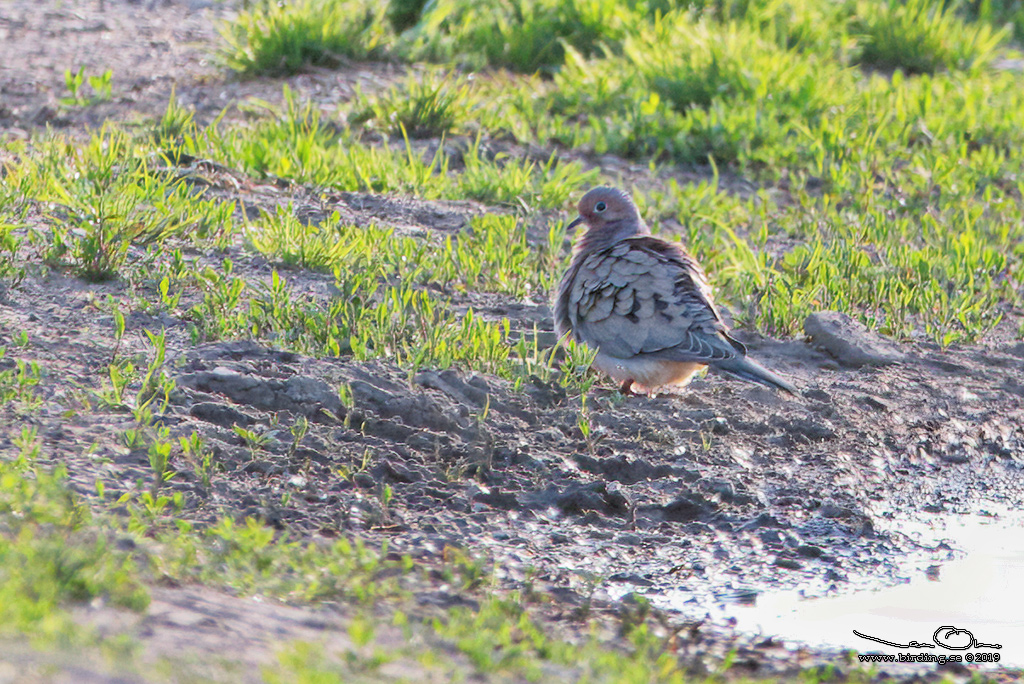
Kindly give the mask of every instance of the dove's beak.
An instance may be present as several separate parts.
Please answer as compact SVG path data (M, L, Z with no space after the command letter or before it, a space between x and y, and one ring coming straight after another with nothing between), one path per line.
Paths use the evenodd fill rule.
M567 232L572 230L584 221L584 218L581 216L577 216L577 218L570 222L566 228Z

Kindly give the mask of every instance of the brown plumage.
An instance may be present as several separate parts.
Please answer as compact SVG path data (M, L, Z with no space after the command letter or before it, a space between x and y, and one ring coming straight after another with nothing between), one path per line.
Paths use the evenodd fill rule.
M635 387L648 393L668 385L685 385L703 365L748 381L771 386L795 394L796 387L747 357L745 346L731 337L713 302L710 286L698 262L679 245L653 237L628 194L609 187L596 187L585 194L578 204L579 216L569 227L585 222L587 229L575 246L572 262L561 280L554 303L556 328L560 336L569 333L572 338L598 351L594 366L622 384L624 393Z

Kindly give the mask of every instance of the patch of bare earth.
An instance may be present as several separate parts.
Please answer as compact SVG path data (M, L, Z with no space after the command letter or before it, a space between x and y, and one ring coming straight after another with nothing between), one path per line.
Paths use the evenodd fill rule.
M247 101L280 102L282 95L282 81L275 79L232 80L216 63L217 23L233 16L232 3L169 1L147 2L83 0L56 1L6 0L0 7L0 132L19 137L47 127L68 131L86 131L110 120L129 122L161 116L173 91L181 105L194 108L198 123L207 124L232 105ZM332 106L351 97L356 86L369 94L392 82L406 70L400 65L360 64L341 71L315 71L289 79L288 84L302 99ZM84 69L87 76L96 76L112 70L112 99L84 106L62 103L70 94L65 83L65 71ZM81 92L87 100L92 94L87 85ZM240 115L232 109L228 117Z

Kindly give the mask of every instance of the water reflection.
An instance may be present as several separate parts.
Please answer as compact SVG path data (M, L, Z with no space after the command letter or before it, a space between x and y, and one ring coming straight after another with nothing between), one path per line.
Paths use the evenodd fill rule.
M937 564L902 586L823 599L803 599L798 592L780 592L758 596L754 603L728 606L739 631L778 636L782 641L856 650L860 653L960 655L966 660L991 662L997 653L1001 666L1024 667L1024 526L1002 519L966 518L948 522L938 536L955 549L966 552L962 559ZM873 639L857 636L854 630Z

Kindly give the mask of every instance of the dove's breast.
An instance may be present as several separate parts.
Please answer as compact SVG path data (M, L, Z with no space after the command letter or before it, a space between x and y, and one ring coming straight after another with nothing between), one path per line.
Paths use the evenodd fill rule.
M685 386L698 370L704 365L692 362L679 362L640 356L625 359L613 357L600 352L596 356L593 366L619 383L630 381L639 386L636 390L641 391L670 386Z

